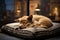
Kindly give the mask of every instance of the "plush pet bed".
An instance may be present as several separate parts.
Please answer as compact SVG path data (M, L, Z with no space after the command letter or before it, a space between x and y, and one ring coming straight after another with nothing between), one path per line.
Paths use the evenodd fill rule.
M46 28L32 28L24 29L20 29L19 26L20 23L16 23L18 22L14 23L10 23L2 26L1 30L6 33L13 35L17 37L26 38L31 38L38 37L51 35L57 33L59 33L60 32L59 29L60 31L60 27L59 23L53 23L53 26L49 28L45 29Z

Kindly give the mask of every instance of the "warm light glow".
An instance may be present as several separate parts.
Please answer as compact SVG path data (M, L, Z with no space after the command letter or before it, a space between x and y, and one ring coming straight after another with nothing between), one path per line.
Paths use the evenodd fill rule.
M16 11L19 13L22 11L18 10Z
M58 8L56 6L54 9L54 15L57 16L58 16Z
M35 9L35 11L40 11L40 9Z
M58 12L58 8L56 6L54 9L55 20L59 20L58 14L59 16Z
M52 16L51 12L50 14L49 12L49 16Z
M15 12L17 12L16 15L16 17L19 17L20 16L20 12L22 11L18 10Z
M29 7L30 15L34 15L35 10L38 6L39 1L38 0L34 1L36 0L32 1L30 1ZM38 8L38 10L39 10L39 9Z

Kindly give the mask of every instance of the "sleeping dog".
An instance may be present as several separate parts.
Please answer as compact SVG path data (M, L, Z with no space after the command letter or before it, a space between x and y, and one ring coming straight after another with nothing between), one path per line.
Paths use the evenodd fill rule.
M47 17L40 15L32 15L28 16L24 16L20 18L16 19L20 22L20 26L19 24L20 28L24 29L25 28L32 28L30 27L39 28L48 28L52 26L53 25L51 20Z

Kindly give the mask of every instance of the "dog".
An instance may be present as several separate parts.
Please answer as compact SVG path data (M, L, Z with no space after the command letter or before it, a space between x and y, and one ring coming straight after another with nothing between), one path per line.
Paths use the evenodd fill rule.
M48 28L52 26L53 24L52 25L52 20L45 16L39 15L32 15L28 16L24 16L20 18L16 19L18 20L19 23L20 21L20 28L24 29L25 28L32 28L30 27L39 28Z

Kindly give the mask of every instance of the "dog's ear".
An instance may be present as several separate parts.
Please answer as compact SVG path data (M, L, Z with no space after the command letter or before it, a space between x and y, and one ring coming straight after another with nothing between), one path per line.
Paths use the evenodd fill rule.
M26 19L29 21L32 21L33 15L29 15L30 16Z

